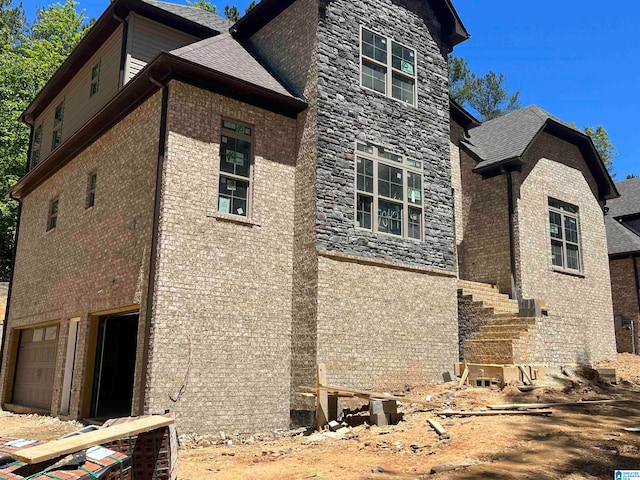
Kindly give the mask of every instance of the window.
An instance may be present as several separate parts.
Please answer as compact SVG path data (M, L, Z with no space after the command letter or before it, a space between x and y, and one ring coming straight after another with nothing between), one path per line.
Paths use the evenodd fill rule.
M581 271L578 212L578 208L574 206L549 198L549 219L551 243L551 257L553 266L568 270L577 271Z
M87 189L85 201L85 209L93 207L95 203L95 194L97 182L97 173L94 172L88 176Z
M57 220L59 205L59 198L56 198L50 202L49 207L48 217L47 224L47 232L55 228L57 224Z
M415 59L415 51L383 36L377 34L363 27L361 31L361 82L362 86L411 105L415 105L416 66Z
M64 102L62 102L55 110L53 125L52 146L52 151L61 143L62 139L62 129L64 113Z
M31 168L35 167L39 163L40 159L41 152L42 136L42 123L35 128L33 135L32 147L31 154Z
M232 121L223 120L220 147L220 169L218 203L218 212L248 217L252 157L252 128Z
M99 85L100 67L101 65L99 61L92 69L91 73L90 96L91 97L97 93L99 89Z
M382 233L418 240L422 239L423 223L423 201L422 162L410 159L404 156L386 151L383 147L357 142L356 147L356 227Z

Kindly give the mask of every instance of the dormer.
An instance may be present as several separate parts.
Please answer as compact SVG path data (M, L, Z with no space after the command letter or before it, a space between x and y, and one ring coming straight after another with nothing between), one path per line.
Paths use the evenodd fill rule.
M32 170L77 132L79 128L100 111L148 63L162 51L168 51L227 31L231 22L216 15L191 6L179 5L153 0L114 0L79 44L23 113L22 120L33 127L28 169Z

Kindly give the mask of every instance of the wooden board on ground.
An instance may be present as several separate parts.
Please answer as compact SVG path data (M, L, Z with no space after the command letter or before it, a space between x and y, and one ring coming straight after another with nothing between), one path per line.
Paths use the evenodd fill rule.
M628 428L623 428L623 430L630 432L640 433L640 427L626 427Z
M549 403L514 404L490 405L486 406L493 410L509 410L522 408L531 409L541 409L562 406L575 406L599 404L608 404L625 402L628 400L594 400L592 401L561 402Z
M454 411L436 412L435 415L454 416L485 416L508 415L551 415L553 412L550 410L490 410L486 411Z
M523 383L526 385L531 385L533 382L526 370L522 365L520 365L518 366L523 376Z
M467 378L469 374L469 367L467 366L465 366L465 368L461 377L458 387L461 388L462 388L467 380Z
M431 427L440 435L442 435L446 434L446 429L437 421L432 419L428 419L428 422Z
M21 450L11 453L12 458L27 464L35 464L94 446L163 427L168 426L174 423L174 419L161 416L148 417L70 437L51 441L42 445Z

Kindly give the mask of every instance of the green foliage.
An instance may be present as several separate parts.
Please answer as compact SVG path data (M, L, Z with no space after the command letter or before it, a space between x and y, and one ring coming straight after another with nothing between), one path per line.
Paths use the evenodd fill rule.
M216 6L208 1L206 0L196 0L195 2L189 1L186 2L191 6L216 14L218 14L218 10Z
M519 100L519 90L510 95L505 85L505 78L504 74L491 71L479 78L469 67L465 60L451 55L449 59L449 83L450 95L456 102L477 112L482 121L493 119L521 108Z
M250 4L249 4L245 10L245 16L246 14L246 13L257 5L257 2L254 0L252 0Z
M19 121L19 116L87 31L88 26L83 12L76 12L77 2L68 0L63 4L58 3L38 10L33 24L29 27L21 4L12 8L10 0L0 0L0 28L2 45L0 45L0 196L0 272L0 279L8 280L17 206L16 202L4 198L4 194L24 174L29 140L29 128Z
M238 10L236 6L225 5L224 9L224 13L226 18L234 22L236 22L240 19L240 15Z
M613 178L616 176L613 170L613 159L619 154L611 142L607 131L601 124L596 127L585 126L582 131L591 138L601 158L607 169Z
M638 176L632 173L633 174L628 174L626 177L626 179L629 179L638 178Z

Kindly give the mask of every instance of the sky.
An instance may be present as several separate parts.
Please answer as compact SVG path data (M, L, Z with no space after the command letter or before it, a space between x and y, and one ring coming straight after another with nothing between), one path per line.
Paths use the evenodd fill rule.
M640 175L640 130L636 125L635 116L640 114L640 61L640 42L635 31L640 24L640 0L615 0L610 4L592 0L538 0L534 2L514 0L452 0L471 38L455 48L453 54L466 60L473 71L480 76L491 70L505 74L508 91L519 91L522 106L536 104L566 122L574 122L578 127L603 125L619 154L614 160L615 179L620 182L630 173ZM98 17L109 4L108 0L80 0L80 6L89 17ZM27 16L32 17L36 7L49 5L54 0L22 0ZM250 0L244 0L234 3L242 13ZM225 3L212 1L222 12ZM187 3L183 0L171 0L177 3Z

